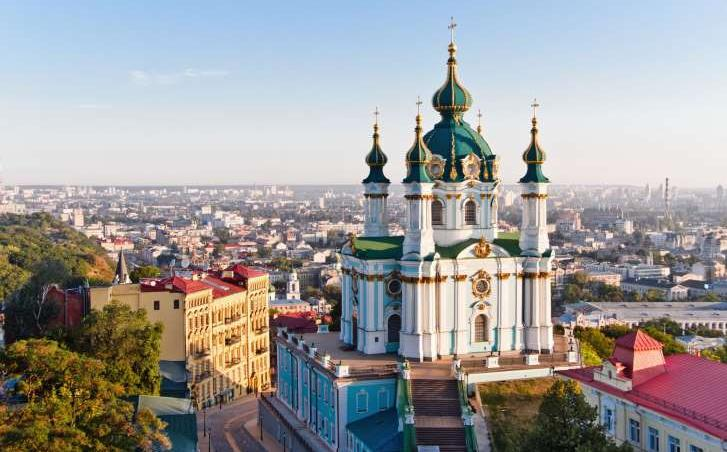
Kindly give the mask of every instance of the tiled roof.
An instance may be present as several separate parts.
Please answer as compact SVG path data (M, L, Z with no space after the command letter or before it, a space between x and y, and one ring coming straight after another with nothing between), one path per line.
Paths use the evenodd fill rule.
M629 333L617 339L614 345L636 351L656 350L663 348L662 344L644 332L640 329Z
M239 264L237 264L230 267L226 270L231 271L236 275L246 279L248 278L252 278L256 277L265 276L267 273L261 270Z
M723 440L727 439L727 391L718 389L727 379L727 365L687 354L679 354L666 357L666 371L636 386L630 391L622 391L610 385L595 381L593 377L594 367L561 371L562 375L577 380L586 385L611 394L674 419L715 436Z
M242 292L245 290L238 286L225 282L220 279L210 276L206 276L198 281L207 287L212 289L213 294L213 298L219 298L231 295L231 294L236 293Z
M210 289L210 287L201 283L199 280L193 280L187 279L177 276L167 278L158 280L153 280L145 282L141 285L141 290L147 292L154 292L167 291L188 294Z

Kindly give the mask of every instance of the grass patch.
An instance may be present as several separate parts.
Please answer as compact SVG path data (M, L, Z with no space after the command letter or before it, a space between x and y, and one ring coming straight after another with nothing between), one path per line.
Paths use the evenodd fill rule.
M521 450L539 409L544 393L548 390L555 380L553 377L536 379L519 380L482 384L478 386L482 402L487 412L487 421L492 437L492 445L495 452L512 452Z

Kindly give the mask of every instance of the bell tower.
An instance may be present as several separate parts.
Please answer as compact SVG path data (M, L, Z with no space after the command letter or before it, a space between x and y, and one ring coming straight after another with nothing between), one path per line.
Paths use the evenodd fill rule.
M542 172L542 165L545 161L546 155L539 145L536 110L539 105L535 99L532 105L533 111L531 134L531 143L523 154L523 160L527 166L526 174L519 181L521 186L523 206L521 230L519 245L524 255L535 256L540 256L550 248L547 230L547 188L550 181Z
M375 118L372 148L366 157L366 163L369 167L369 174L362 182L364 186L364 213L365 219L363 236L370 237L374 237L389 236L387 208L388 188L390 181L383 173L383 168L388 159L381 149L379 142L379 128L378 119L379 113L378 108L374 112Z

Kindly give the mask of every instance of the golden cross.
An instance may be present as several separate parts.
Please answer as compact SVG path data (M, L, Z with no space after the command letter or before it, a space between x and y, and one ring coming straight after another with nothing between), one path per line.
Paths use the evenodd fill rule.
M477 113L478 121L477 132L481 134L482 131L481 122L482 115L481 110L478 109L478 115Z
M451 18L450 24L448 27L451 33L451 42L454 43L454 31L457 25L454 20L453 15Z
M417 96L417 103L416 101L417 109L417 113L419 116L420 112L420 107L422 104L422 102L419 96Z
M533 118L537 117L536 116L536 110L539 106L540 108L540 104L538 103L536 98L534 98L532 103L531 106L533 109Z
M373 113L375 117L375 125L378 125L378 118L380 114L378 107L376 107L374 113Z

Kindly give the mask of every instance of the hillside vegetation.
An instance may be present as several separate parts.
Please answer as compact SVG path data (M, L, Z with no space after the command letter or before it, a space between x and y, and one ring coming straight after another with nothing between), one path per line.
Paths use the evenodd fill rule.
M17 215L5 214L0 216L0 300L5 300L24 285L46 265L52 262L56 264L63 280L57 281L47 281L62 284L72 283L76 279L87 278L92 281L110 281L113 277L113 269L103 249L82 234L47 214Z

